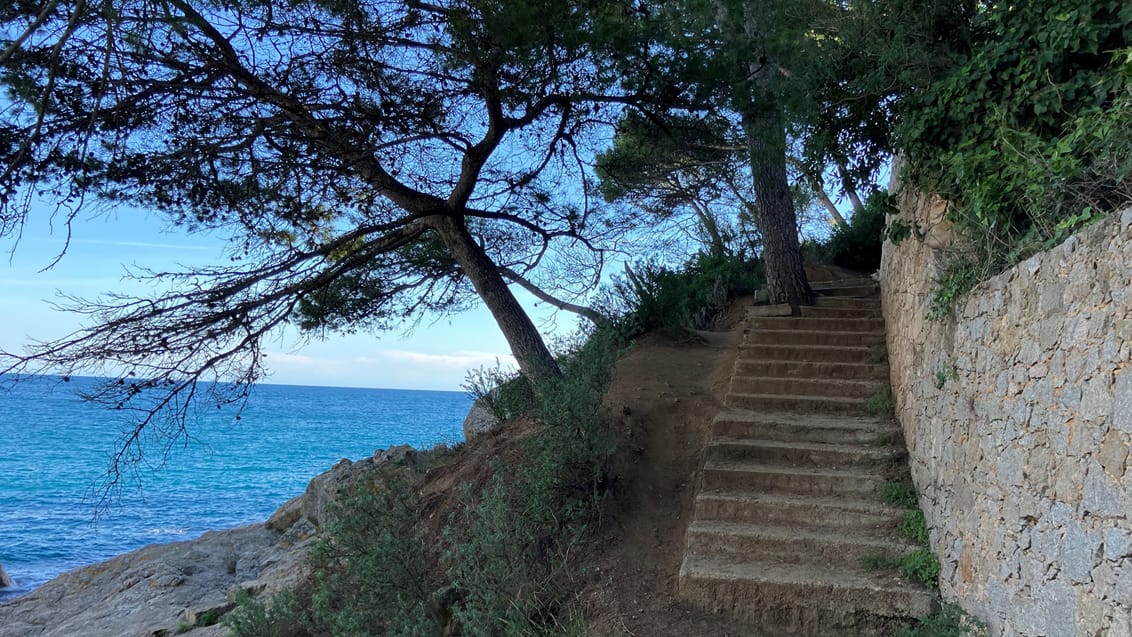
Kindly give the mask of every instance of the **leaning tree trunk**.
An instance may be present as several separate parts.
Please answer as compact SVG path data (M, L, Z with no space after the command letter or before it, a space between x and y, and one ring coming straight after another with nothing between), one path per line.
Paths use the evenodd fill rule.
M530 318L512 293L495 264L470 234L462 218L454 216L438 216L430 219L426 222L436 230L452 256L463 270L495 319L508 343L521 371L539 391L549 387L561 378L561 371Z
M749 147L758 221L763 240L763 257L765 265L769 298L772 304L787 303L794 307L812 304L815 296L807 281L798 237L797 220L792 195L787 178L785 129L779 109L772 104L755 104L743 114L743 125Z

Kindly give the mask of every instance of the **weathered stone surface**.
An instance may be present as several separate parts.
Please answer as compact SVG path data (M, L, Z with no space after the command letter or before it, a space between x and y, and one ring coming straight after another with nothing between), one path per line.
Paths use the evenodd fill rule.
M897 415L905 432L912 471L932 533L932 543L943 564L941 590L966 608L980 611L995 636L1132 634L1132 481L1130 441L1132 434L1132 213L1131 209L1082 231L1058 247L1037 255L979 286L948 321L927 320L931 290L948 253L946 244L910 241L886 245L881 270L883 312L888 328L887 347ZM926 228L947 228L944 203L910 194L903 205L904 220ZM953 370L957 377L940 384L940 369Z
M13 582L4 570L2 564L0 564L0 588L4 588L8 587L13 586Z
M470 440L476 436L492 431L499 426L499 421L482 399L476 399L465 418L462 425L465 441Z

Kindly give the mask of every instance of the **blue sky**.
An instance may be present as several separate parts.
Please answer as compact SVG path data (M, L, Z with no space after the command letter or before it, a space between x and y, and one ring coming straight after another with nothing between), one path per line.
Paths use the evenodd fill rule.
M66 255L54 266L46 270L65 244L65 229L49 224L51 207L37 207L32 214L13 253L13 240L4 240L4 259L0 260L0 304L4 317L0 324L0 350L21 351L29 339L47 340L60 337L82 326L81 317L52 308L60 293L88 298L110 291L144 291L140 286L123 282L126 265L169 270L180 264L192 265L225 263L223 238L188 234L178 229L166 230L163 219L133 210L120 210L76 223ZM469 368L494 367L497 361L513 366L509 348L490 314L483 307L451 317L426 317L410 336L393 333L334 336L304 344L296 331L282 333L265 346L272 375L266 382L284 384L458 390ZM517 294L544 331L553 331L549 308L536 306L532 298ZM573 325L573 317L559 315L556 322L566 329Z

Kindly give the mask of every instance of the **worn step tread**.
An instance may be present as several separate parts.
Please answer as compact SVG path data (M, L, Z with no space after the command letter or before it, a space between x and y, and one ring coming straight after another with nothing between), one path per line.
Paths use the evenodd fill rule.
M867 529L863 528L839 529L818 526L807 528L801 528L791 525L742 522L719 520L695 520L688 528L689 535L700 534L747 538L765 538L781 541L795 541L801 543L819 543L833 545L854 545L886 555L903 555L916 549L916 545L903 538L893 529Z
M787 474L799 476L811 476L817 478L837 478L874 479L883 481L885 476L880 472L868 471L857 469L814 467L788 466L758 462L730 460L717 460L709 459L704 462L704 471L712 471L760 474L768 473L777 474Z
M834 452L874 457L879 460L884 460L897 454L898 450L890 446L871 446L860 444L845 444L818 442L797 442L754 439L744 437L722 436L715 436L708 444L708 448L720 446L744 446L771 449L794 450L802 450L820 452Z
M768 561L739 562L725 557L690 555L685 557L680 573L683 588L690 580L707 580L719 583L758 586L773 586L786 594L762 600L769 605L809 606L813 607L844 606L846 596L854 599L854 609L882 615L915 617L930 612L934 596L932 592L921 586L909 582L899 575L884 571L871 571L857 565L845 564L842 568Z
M817 403L824 403L839 404L851 407L854 406L864 406L868 401L868 399L862 398L857 398L830 396L797 395L781 394L770 394L739 392L731 392L727 397L758 399L781 400L794 401L806 403L810 402Z
M884 331L883 319L876 317L857 318L843 317L828 317L828 318L808 316L770 317L760 317L750 316L747 325L750 330L816 330L840 332L869 332Z
M902 516L906 510L879 502L876 498L859 498L844 496L837 496L773 493L742 489L710 489L702 491L697 495L697 499L726 501L774 506L781 508L795 507L827 509L837 511L871 514L881 516L893 516L894 520Z
M879 433L886 433L900 429L892 419L874 416L817 414L808 414L793 412L756 411L737 409L725 409L718 413L715 420L765 424L775 424L809 426L827 428L836 427L850 429L875 430Z
M736 362L735 375L750 375L768 377L798 379L852 380L869 380L882 382L888 379L889 369L887 365L882 363L852 362L822 362L755 359L741 359Z

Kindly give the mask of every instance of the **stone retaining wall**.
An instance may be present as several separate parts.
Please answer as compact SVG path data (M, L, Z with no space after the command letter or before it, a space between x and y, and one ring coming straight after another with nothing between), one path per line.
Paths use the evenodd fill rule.
M941 592L987 622L992 635L1064 637L1126 637L1132 634L1132 471L1128 470L1132 418L1132 208L1085 230L1053 249L1037 255L978 287L948 322L931 322L926 317L932 290L951 241L942 202L922 196L906 196L901 217L926 231L926 240L886 244L881 271L888 348L897 415L907 438L913 475L930 528L932 545L941 561Z

